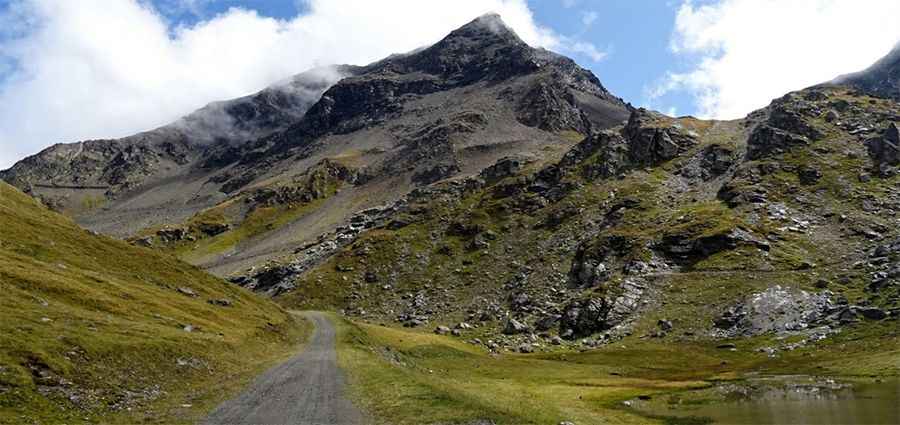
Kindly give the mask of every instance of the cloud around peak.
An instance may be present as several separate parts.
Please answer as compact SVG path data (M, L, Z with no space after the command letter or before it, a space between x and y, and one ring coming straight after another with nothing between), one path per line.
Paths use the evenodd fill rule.
M304 12L286 20L261 16L253 10L236 7L186 26L173 24L146 0L12 0L0 16L0 112L0 169L51 144L93 138L115 138L163 125L213 101L243 96L310 68L335 63L365 64L397 52L406 52L434 42L456 28L487 12L496 12L526 43L565 53L580 53L594 60L603 60L604 52L589 43L562 35L536 22L525 0L461 0L452 2L409 0L378 2L363 0L304 0ZM203 1L189 1L192 8Z

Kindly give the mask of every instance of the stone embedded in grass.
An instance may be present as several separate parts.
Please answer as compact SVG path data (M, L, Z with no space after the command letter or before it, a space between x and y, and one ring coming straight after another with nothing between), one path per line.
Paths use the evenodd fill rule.
M180 287L176 289L178 290L177 291L182 294L191 297L197 297L198 295L192 288L186 287Z
M657 323L658 327L663 331L670 331L673 329L673 325L671 321L669 320L664 319L660 319Z
M211 299L207 300L208 304L224 307L228 307L232 305L233 303L232 301L228 299L223 298L221 299Z

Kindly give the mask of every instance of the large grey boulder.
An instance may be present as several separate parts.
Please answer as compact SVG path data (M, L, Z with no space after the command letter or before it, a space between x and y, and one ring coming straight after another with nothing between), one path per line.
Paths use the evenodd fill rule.
M525 324L516 320L517 319L510 318L507 322L504 328L503 333L507 335L512 335L525 333L530 331L529 327Z
M834 309L827 293L816 294L800 290L796 290L776 285L758 293L754 293L743 302L728 309L715 321L715 325L721 332L723 336L752 336L770 333L780 334L804 330L823 320Z
M870 139L866 142L869 155L876 165L884 164L894 166L900 164L900 130L895 123L891 123L885 131L882 136Z

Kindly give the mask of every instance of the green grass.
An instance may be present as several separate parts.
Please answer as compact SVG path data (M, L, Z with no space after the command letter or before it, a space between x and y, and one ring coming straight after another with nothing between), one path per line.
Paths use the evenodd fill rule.
M740 380L751 374L803 374L842 377L897 376L900 347L896 330L892 332L883 324L851 330L816 348L803 348L772 359L754 349L770 342L766 336L738 341L738 351L716 349L713 341L679 341L643 339L636 336L592 350L581 352L565 351L537 354L490 354L457 338L336 319L339 334L338 361L349 373L353 398L381 424L461 424L486 418L500 424L550 424L566 420L578 423L706 423L703 418L675 418L660 416L644 416L625 407L621 402L640 396L669 397L708 387L721 380ZM882 340L872 344L870 336L881 335Z
M617 402L640 395L704 385L693 381L673 382L639 378L623 378L610 375L613 367L545 359L535 356L513 355L491 356L476 348L448 338L370 325L340 322L339 362L350 374L354 399L380 423L401 424L446 423L466 423L480 419L489 419L501 424L546 424L569 420L579 423L647 423L647 419L616 408Z
M0 184L0 337L0 423L108 421L113 422L194 422L225 397L233 394L260 370L293 351L309 329L279 307L250 293L211 276L164 253L130 246L126 243L90 234L62 216L50 211L6 184ZM231 306L217 306L208 301L229 299ZM190 288L197 296L184 295L177 288Z

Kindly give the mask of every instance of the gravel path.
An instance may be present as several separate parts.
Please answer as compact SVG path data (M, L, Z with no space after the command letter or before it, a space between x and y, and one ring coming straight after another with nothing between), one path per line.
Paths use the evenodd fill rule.
M336 364L335 341L335 327L322 313L309 312L303 315L315 324L315 332L303 351L285 362L269 370L257 378L254 383L239 396L220 405L211 413L204 423L209 424L262 424L347 425L364 423L363 416L343 394L343 374Z

